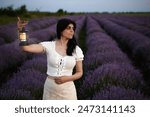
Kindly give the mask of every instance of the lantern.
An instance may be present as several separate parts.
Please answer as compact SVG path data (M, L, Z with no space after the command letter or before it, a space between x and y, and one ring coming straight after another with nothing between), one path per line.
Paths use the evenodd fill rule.
M20 31L19 29L19 34L20 46L27 45L28 41L27 43L28 39L28 30L24 29L26 28L24 26Z

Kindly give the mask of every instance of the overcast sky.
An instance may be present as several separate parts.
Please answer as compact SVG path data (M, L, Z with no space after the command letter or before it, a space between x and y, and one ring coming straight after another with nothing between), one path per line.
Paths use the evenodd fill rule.
M17 8L21 6L22 5L26 5L26 6L29 11L34 10L44 11L55 12L59 9L61 9L65 10L69 12L105 12L103 11L112 12L127 12L131 11L135 12L140 11L144 12L146 11L150 11L150 0L0 0L0 8L5 7L12 5L14 7L12 8Z

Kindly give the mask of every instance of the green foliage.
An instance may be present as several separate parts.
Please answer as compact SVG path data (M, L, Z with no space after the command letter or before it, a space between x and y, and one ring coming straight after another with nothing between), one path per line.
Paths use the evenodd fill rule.
M64 9L60 9L55 13L60 16L63 15L67 14L67 11L62 10Z
M5 8L0 8L0 15L14 16L18 16L19 14L19 16L22 15L26 15L28 12L26 8L26 5L22 5L22 6L16 9L15 8L14 10L12 5L10 6L9 6Z
M18 22L17 21L17 17L12 17L5 15L1 16L0 17L0 25L9 24Z
M2 25L12 23L16 23L17 21L17 16L21 17L22 19L27 20L37 18L48 17L53 16L57 17L69 15L76 15L73 13L67 13L67 11L62 10L64 9L59 9L56 13L50 12L39 12L38 10L36 11L29 11L26 9L26 5L22 5L22 6L16 9L13 9L13 6L9 6L6 8L0 8L0 25Z
M19 15L20 14L27 14L27 10L25 5L21 6L20 8L16 9L16 13Z

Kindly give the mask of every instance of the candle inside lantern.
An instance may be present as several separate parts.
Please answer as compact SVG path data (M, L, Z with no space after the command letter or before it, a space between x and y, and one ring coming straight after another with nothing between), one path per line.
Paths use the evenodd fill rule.
M20 33L20 40L22 41L26 41L26 33Z

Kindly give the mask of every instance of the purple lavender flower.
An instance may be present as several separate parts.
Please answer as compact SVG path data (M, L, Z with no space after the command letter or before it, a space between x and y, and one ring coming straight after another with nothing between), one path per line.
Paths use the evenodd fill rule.
M34 69L43 73L46 73L47 67L47 63L46 56L44 57L35 57L32 59L25 62L24 63L20 68L20 70Z
M0 46L4 44L5 44L5 42L3 38L1 36L0 39Z
M80 88L80 94L84 95L82 97L83 99L88 97L92 96L95 92L100 90L103 89L109 85L114 85L126 88L139 89L139 90L143 88L144 86L144 82L142 76L142 75L138 70L134 69L131 65L127 64L104 64L93 71L93 73L86 76L81 87Z
M118 25L104 18L98 18L100 19L96 18L99 23L103 26L105 30L109 32L109 34L113 35L115 37L116 41L118 41L124 49L128 50L129 54L133 57L137 64L142 68L144 72L147 76L148 77L150 76L150 72L146 72L149 71L148 66L147 66L149 62L148 62L150 59L150 42L149 38L141 34L134 31L128 29L124 27ZM140 66L145 66L145 68L143 67Z
M6 91L10 91L11 94L11 90L9 89L14 89L15 91L22 90L28 91L31 92L32 97L35 99L40 99L42 98L43 90L44 82L46 78L46 74L43 74L39 72L34 70L35 69L30 69L22 71L15 73L17 74L14 74L12 78L8 81L7 82L5 85L4 83L1 89L3 89L3 91L8 90ZM23 95L21 94L15 94L18 92L14 93L14 96L12 93L12 97L15 97L15 95Z
M120 25L123 26L127 27L129 29L133 29L131 30L136 31L140 33L145 35L146 36L150 37L150 32L149 28L148 28L144 26L138 25L132 22L126 21L119 18L120 19L111 19L111 21L115 22Z
M110 85L111 86L105 87L106 88L102 90L97 92L93 95L92 100L138 100L149 99L143 95L139 90L130 89L130 88L127 89L122 87Z
M31 100L36 98L32 97L31 92L29 91L24 90L20 89L16 90L17 89L0 89L0 99L3 100Z

